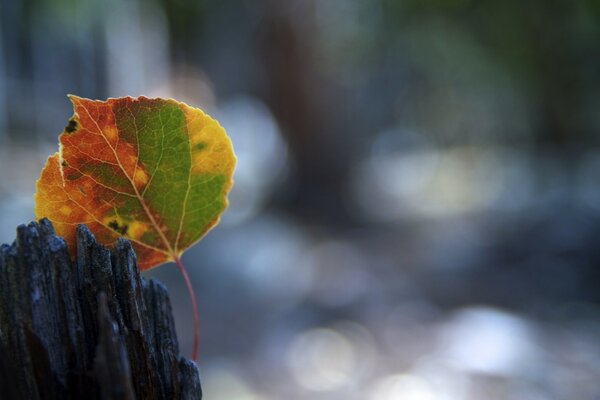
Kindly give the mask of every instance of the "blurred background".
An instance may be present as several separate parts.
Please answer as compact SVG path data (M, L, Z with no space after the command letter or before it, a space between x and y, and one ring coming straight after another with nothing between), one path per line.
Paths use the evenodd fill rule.
M183 256L196 287L201 313L201 374L206 400L535 400L558 399L596 400L600 399L600 9L596 0L245 0L29 0L0 0L0 242L13 242L16 225L32 220L34 183L47 156L56 151L57 137L72 114L66 93L97 99L130 95L173 97L200 107L219 119L232 138L239 159L230 206L219 226ZM145 274L163 280L170 289L183 355L191 353L191 310L182 280L171 264Z

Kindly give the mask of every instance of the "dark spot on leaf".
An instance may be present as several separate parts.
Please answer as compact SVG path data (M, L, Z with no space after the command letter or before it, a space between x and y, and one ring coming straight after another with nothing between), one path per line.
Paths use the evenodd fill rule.
M71 133L75 132L78 128L78 124L77 121L72 118L68 121L68 123L64 130L67 133Z
M126 234L128 229L128 225L127 224L119 225L119 223L115 220L113 220L109 222L108 226L115 231L122 235L124 235Z
M199 151L203 150L207 145L205 142L200 142L194 146L195 149Z
M64 167L68 166L67 162L64 160L61 161L61 166Z
M82 186L78 186L78 190L84 195L86 195L86 193L83 187Z
M77 172L72 172L67 175L67 179L70 181L72 181L76 180L81 177L81 173Z

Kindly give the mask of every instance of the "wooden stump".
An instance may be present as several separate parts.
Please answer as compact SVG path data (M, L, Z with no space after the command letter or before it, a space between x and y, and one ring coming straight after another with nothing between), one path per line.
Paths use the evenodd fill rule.
M77 228L77 260L71 263L63 238L55 236L51 223L47 219L17 227L17 238L13 244L0 246L0 398L8 399L201 399L202 395L197 367L193 362L180 357L169 298L166 288L158 281L141 278L133 249L127 240L121 239L109 250L97 243L91 232L83 224Z

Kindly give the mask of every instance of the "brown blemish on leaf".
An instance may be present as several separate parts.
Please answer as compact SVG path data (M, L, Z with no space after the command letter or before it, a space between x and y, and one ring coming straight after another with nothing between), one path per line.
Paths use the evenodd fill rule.
M113 220L108 223L108 226L115 231L123 235L127 234L128 229L128 225L127 224L119 225L119 223L115 220Z
M77 121L73 118L71 118L68 122L67 126L64 129L65 132L70 134L74 132L78 129L78 125Z

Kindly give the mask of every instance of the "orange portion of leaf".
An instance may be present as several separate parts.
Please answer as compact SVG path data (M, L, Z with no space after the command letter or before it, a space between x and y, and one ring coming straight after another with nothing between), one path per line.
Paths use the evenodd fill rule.
M222 127L213 119L200 110L174 100L129 97L97 101L70 96L74 109L74 115L59 138L59 152L49 158L36 185L35 204L36 218L46 217L52 221L58 234L64 237L74 252L76 224L86 223L100 242L109 246L120 235L131 241L136 251L140 269L145 270L167 261L172 261L218 223L219 217L227 205L227 194L231 188L235 158L230 141Z

